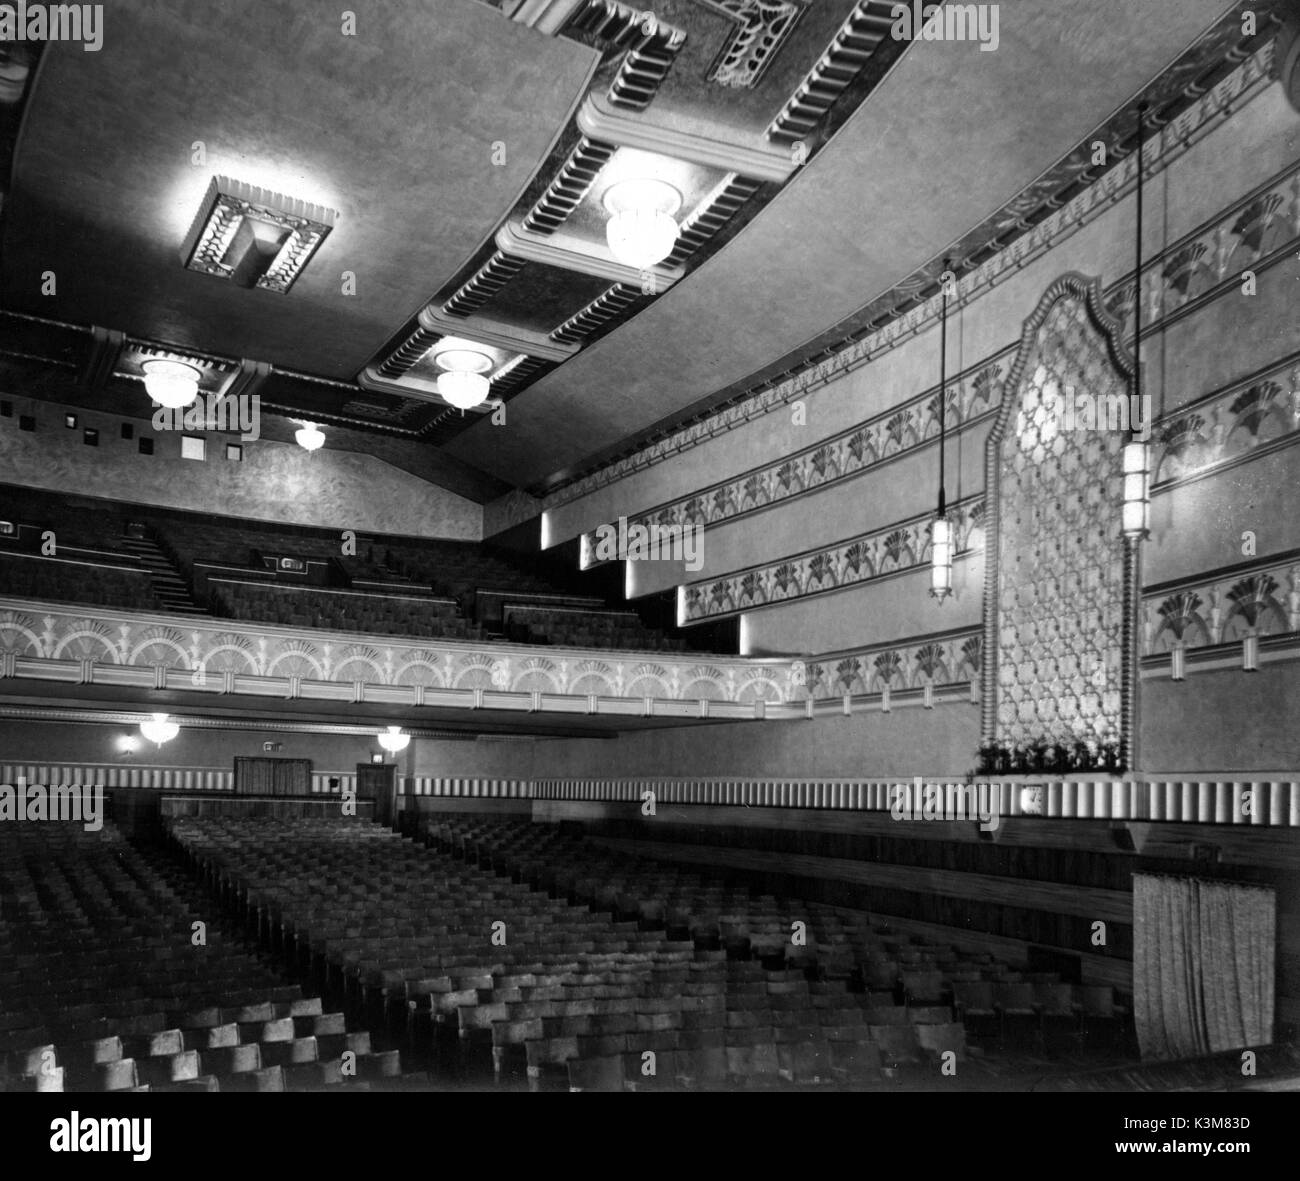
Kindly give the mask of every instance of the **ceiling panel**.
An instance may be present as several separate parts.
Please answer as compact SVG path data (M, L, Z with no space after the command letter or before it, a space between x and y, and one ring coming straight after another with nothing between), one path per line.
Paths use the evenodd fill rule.
M807 341L901 279L1016 195L1186 49L1224 10L1223 0L1151 0L1139 9L1123 0L1098 0L1066 7L1053 0L1025 0L1003 7L999 49L988 54L969 42L916 42L838 133L728 245L640 313L514 398L508 433L473 425L449 446L459 458L525 484L536 483L747 374Z
M97 323L180 346L251 358L351 380L400 323L460 268L529 181L584 88L596 54L571 40L541 37L483 5L462 0L407 0L359 7L356 37L342 36L338 13L282 0L223 0L222 5L126 0L110 8L103 50L89 55L78 45L50 44L30 100L6 209L2 275L6 306L72 322ZM178 251L211 178L221 173L338 210L337 224L289 294L244 289L182 268ZM51 269L60 278L56 297L40 295L40 276ZM343 271L354 272L356 295L343 294ZM206 163L191 164L196 142L203 145Z

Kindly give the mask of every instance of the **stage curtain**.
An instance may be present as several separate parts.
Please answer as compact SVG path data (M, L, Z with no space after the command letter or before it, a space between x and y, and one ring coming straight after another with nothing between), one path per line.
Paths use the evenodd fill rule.
M1136 1030L1144 1061L1193 1057L1273 1041L1276 894L1269 888L1183 877L1138 874L1134 876L1134 1001Z
M234 760L234 792L241 795L268 795L291 796L310 794L311 776L311 760L264 758L236 756Z

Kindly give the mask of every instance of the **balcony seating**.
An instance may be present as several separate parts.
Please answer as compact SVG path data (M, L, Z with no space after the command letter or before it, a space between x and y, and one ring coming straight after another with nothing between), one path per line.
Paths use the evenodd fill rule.
M168 609L285 626L476 642L501 636L515 642L637 651L686 651L687 641L644 626L635 611L612 608L562 573L546 573L526 556L486 544L435 539L354 538L345 546L341 531L214 517L0 485L0 518L16 526L14 535L0 535L0 595L151 611ZM39 541L48 529L56 534L60 561L41 556ZM289 572L276 565L282 559L296 560L302 567ZM139 571L115 567L143 563Z
M34 599L53 603L60 602L153 611L161 610L146 570L135 571L84 560L71 561L25 554L9 553L0 548L0 595Z

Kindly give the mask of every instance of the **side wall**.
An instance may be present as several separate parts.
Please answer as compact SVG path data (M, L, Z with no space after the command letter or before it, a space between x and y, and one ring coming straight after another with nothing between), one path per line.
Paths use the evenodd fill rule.
M0 390L0 398L11 405L12 417L0 417L0 479L29 487L208 513L218 504L223 515L281 523L415 536L476 540L482 537L483 506L364 453L329 447L310 453L294 444L264 438L243 444L241 462L226 459L226 442L238 442L238 435L209 434L206 439L206 460L181 459L181 431L154 431L148 419L130 419L21 396L20 391ZM153 455L140 454L138 440L143 435L153 440ZM98 429L98 446L83 443L86 427ZM34 417L35 431L18 429L22 415ZM136 438L122 439L121 424L131 422ZM63 425L67 412L78 416L75 430Z

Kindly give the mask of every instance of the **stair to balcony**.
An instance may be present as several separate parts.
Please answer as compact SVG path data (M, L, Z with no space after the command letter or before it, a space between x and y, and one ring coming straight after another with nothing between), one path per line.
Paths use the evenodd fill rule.
M136 556L149 574L155 595L167 613L198 616L210 616L210 612L195 601L188 585L177 569L154 541L149 537L127 536L121 542L125 550Z

